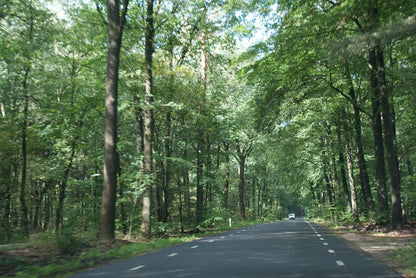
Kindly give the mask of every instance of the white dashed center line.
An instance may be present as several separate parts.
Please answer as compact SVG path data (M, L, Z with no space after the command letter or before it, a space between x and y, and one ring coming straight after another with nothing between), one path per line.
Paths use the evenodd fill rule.
M326 242L324 242L323 245L326 246L329 244Z
M346 265L342 262L344 261L338 260L336 262L338 266L344 266Z
M193 246L190 248L194 249L200 247L197 245Z
M325 239L321 237L320 240L323 241Z
M333 250L329 249L328 252L334 254L336 252Z
M178 253L173 253L167 256L168 257L172 257L178 255Z
M145 267L145 265L142 265L129 269L131 271L135 271Z

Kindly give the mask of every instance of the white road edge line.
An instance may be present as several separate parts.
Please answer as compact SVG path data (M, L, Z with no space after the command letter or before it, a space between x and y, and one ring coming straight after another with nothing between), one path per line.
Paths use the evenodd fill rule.
M344 261L338 260L336 262L338 266L344 266L346 265L342 262Z
M167 256L168 257L172 257L178 255L178 253L173 253Z
M129 269L129 271L135 271L145 267L147 265L142 265Z

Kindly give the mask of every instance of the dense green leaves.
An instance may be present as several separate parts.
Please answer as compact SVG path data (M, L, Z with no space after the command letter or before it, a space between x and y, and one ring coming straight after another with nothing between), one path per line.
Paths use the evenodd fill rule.
M390 221L392 214L382 215L379 210L374 124L374 92L387 92L393 119L403 208L409 221L415 218L414 155L416 149L415 118L415 8L412 1L313 1L156 1L154 17L155 30L153 64L153 84L154 137L153 146L155 172L145 174L142 167L143 122L145 105L145 22L146 5L141 1L131 1L124 32L119 75L117 141L118 172L116 215L116 234L134 235L139 229L144 185L152 179L152 215L156 233L163 233L167 228L184 230L216 224L230 217L241 217L242 210L248 218L283 218L289 212L350 220L354 213L363 218L383 222ZM106 8L102 1L83 1L78 5L68 1L63 19L47 9L49 1L2 1L0 5L0 227L3 241L13 240L14 235L24 234L24 223L28 223L30 233L57 229L56 221L59 216L59 199L63 200L61 226L97 232L103 180L104 99L107 49ZM383 54L386 91L382 91L383 78L381 63L371 64L371 53ZM257 37L261 32L265 38L247 49L241 45L245 36ZM201 49L204 45L207 56L206 81L201 80ZM383 160L386 167L387 189L391 180L387 170L389 152L385 150ZM202 202L201 219L197 222L197 201ZM355 213L352 207L354 190L358 207ZM197 185L202 189L202 198L197 198ZM391 194L388 189L387 197L391 207ZM375 206L371 207L370 194Z

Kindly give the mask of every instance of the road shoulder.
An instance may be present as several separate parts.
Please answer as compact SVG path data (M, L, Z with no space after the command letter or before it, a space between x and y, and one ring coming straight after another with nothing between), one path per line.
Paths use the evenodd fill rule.
M395 270L404 277L416 277L416 227L412 227L410 226L403 230L399 231L388 231L367 225L352 226L328 227L326 224L325 227L330 229L334 234L342 238L349 244L357 248L370 255L371 257L385 265Z

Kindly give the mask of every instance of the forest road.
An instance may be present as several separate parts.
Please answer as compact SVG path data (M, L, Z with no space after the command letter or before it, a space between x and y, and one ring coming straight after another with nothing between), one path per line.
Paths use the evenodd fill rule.
M370 258L360 251L347 245L343 240L333 235L326 229L320 226L300 219L290 221L282 221L271 223L255 225L153 252L71 276L72 278L91 277L162 277L166 278L177 277L217 278L222 277L248 277L252 278L269 277L378 277L402 277L395 272Z

